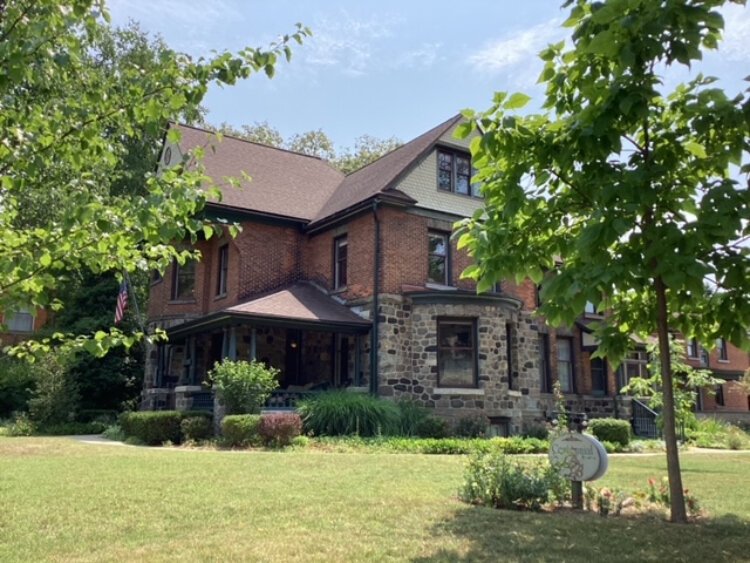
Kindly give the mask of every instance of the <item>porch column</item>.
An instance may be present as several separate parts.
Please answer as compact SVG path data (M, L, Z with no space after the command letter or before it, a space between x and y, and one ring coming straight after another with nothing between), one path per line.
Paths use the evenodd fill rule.
M361 386L361 338L358 333L355 337L355 356L354 361L355 359L354 372L355 370L354 379L354 386Z
M229 330L229 340L228 349L227 353L230 360L237 360L237 346L236 327L232 326Z
M189 340L189 356L188 379L188 384L193 385L195 381L196 365L196 341L195 336L191 336Z
M250 360L255 361L257 358L257 331L255 327L251 327L251 331L250 352L249 350Z

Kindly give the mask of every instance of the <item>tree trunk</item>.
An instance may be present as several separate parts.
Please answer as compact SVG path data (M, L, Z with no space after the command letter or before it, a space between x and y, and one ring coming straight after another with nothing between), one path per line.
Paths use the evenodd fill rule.
M675 411L668 325L668 313L666 299L666 289L662 277L658 275L655 280L655 288L657 300L657 329L662 377L663 407L663 431L666 447L667 467L670 490L670 521L677 523L685 523L687 519L681 474L675 422Z

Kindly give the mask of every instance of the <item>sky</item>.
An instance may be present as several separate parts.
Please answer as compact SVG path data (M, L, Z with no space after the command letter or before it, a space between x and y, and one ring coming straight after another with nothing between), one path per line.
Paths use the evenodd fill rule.
M569 31L560 27L568 13L560 8L563 0L465 0L458 2L410 0L273 0L109 0L108 4L114 25L126 25L130 19L138 22L144 31L162 36L170 47L197 57L218 51L267 46L282 34L293 32L298 21L311 28L314 35L301 46L295 46L291 63L281 62L272 81L259 74L233 87L211 89L205 101L210 124L226 122L235 126L267 121L286 137L313 129L323 129L339 148L352 146L356 138L364 134L408 141L466 108L481 110L490 105L494 91L522 91L532 96L532 104L540 104L543 92L536 81L542 67L537 55L546 45L567 38ZM721 78L721 86L734 95L749 85L742 79L750 73L750 9L734 5L725 9L725 39L717 53L710 53L690 70L668 71L664 80L669 86L701 72Z

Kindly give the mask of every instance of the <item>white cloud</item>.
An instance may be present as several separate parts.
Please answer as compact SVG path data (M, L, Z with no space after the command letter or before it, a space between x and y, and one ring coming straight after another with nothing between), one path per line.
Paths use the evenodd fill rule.
M307 64L316 67L338 67L343 73L354 76L365 75L377 61L377 54L380 42L392 36L392 29L399 19L391 17L374 17L368 20L356 20L343 11L340 16L333 20L327 18L318 21L312 26L314 35L306 43L305 49L301 54Z
M439 43L424 43L416 49L409 50L398 56L393 65L395 68L419 68L426 69L432 67L441 57L438 55L443 44Z
M512 33L486 43L484 47L467 58L468 62L476 72L495 74L501 71L526 65L535 60L539 52L548 44L559 40L566 36L566 31L560 28L561 20L556 18L530 28Z
M725 21L724 39L719 46L719 52L724 60L735 61L746 61L750 60L750 9L737 5L729 5L722 11Z

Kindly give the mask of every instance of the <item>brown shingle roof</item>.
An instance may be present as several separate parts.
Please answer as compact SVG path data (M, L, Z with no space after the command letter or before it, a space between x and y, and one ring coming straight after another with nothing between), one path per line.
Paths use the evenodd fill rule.
M298 283L288 288L282 289L270 294L227 308L223 312L231 314L262 318L272 318L297 321L368 327L370 323L310 284Z
M314 218L311 223L317 222L392 188L410 166L422 156L452 127L462 119L460 113L366 166L348 175L333 193Z
M309 220L316 216L321 208L344 178L343 174L321 159L226 136L219 142L213 133L185 125L177 125L183 136L179 144L182 150L187 150L200 146L206 146L204 162L207 174L218 184L225 184L224 177L240 177L243 171L251 177L250 183L242 179L240 188L222 186L222 205L300 219Z

